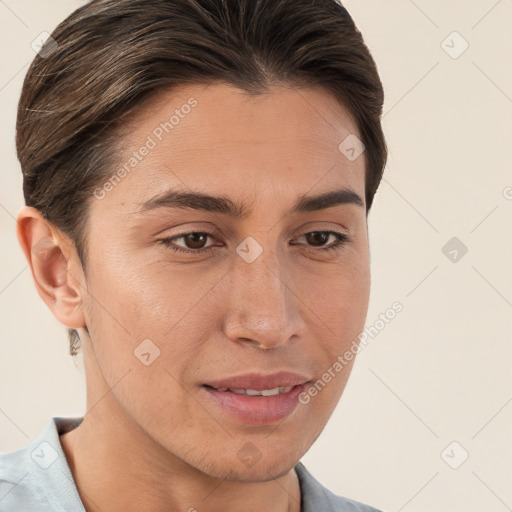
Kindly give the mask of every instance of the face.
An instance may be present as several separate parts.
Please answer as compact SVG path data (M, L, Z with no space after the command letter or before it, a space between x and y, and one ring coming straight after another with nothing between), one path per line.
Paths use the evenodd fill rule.
M118 167L90 200L87 239L87 279L82 300L88 334L84 346L89 393L108 384L114 404L109 420L136 429L166 453L213 477L242 481L262 481L288 472L317 438L334 409L344 389L353 361L338 370L335 364L363 329L368 305L370 282L365 201L364 154L354 160L345 157L338 146L349 135L359 135L351 114L322 88L295 89L274 86L266 95L250 96L228 85L218 85L188 87L161 94L130 120ZM307 202L310 197L331 194L325 201ZM317 392L308 394L317 382ZM196 193L216 198L195 197Z

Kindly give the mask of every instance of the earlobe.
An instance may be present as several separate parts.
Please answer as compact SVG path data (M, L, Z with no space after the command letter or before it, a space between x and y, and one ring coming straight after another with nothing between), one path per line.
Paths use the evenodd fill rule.
M82 309L82 296L85 289L82 284L83 274L80 262L72 241L62 233L37 210L32 207L25 206L18 215L17 224L17 237L31 270L38 293L57 319L66 326L72 328L80 328L86 325Z

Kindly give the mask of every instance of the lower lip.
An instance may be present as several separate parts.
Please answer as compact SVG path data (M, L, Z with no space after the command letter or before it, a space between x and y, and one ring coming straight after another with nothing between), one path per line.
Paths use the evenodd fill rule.
M298 397L305 387L305 384L295 386L288 392L270 396L253 396L226 391L220 391L214 388L206 386L202 387L213 402L217 406L238 420L244 423L254 425L266 425L275 423L280 421L293 412L298 404Z

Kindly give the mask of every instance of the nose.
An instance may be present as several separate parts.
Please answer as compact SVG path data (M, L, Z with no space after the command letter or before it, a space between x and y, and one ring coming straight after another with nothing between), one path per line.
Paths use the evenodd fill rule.
M229 308L225 318L224 330L227 337L235 343L249 343L261 349L277 348L288 343L291 338L301 335L304 327L304 322L301 315L301 306L304 307L303 303L293 290L293 282L290 269L275 255L267 251L263 252L253 263L248 263L239 257L231 270L229 296Z

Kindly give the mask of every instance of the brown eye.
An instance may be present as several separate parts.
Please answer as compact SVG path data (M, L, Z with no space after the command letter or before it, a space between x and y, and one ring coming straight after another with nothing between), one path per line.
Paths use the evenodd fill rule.
M184 235L178 238L183 238L186 244L187 248L192 249L200 249L204 248L204 245L209 235L208 234L195 232L196 233L191 233Z
M315 247L318 243L322 246L327 242L332 235L329 233L324 231L320 232L321 231L317 231L315 232L311 232L306 234L305 236L307 241Z
M313 231L303 234L300 238L305 237L308 244L313 247L317 247L319 251L327 251L339 249L343 247L347 243L350 241L348 235L341 233L333 231ZM335 239L334 242L327 246L324 245L332 235Z
M205 247L206 242L208 238L213 238L213 235L207 232L187 232L189 233L184 233L171 237L167 237L159 241L174 252L193 253L203 253L207 251L212 250L213 246ZM176 244L176 240L183 239L185 247Z

